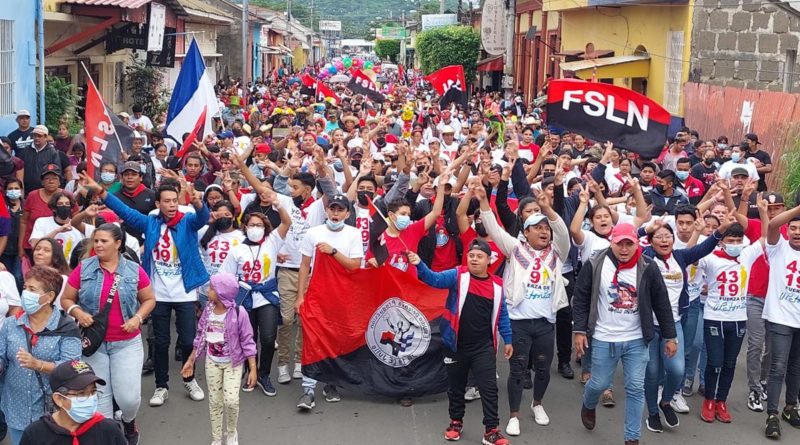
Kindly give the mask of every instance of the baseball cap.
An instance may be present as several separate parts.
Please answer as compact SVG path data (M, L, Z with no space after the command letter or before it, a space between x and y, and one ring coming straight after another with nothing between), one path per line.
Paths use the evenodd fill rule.
M748 133L745 135L745 139L750 140L756 142L756 144L761 144L759 140L758 135L754 133Z
M141 164L135 161L128 161L126 162L125 162L121 171L123 174L127 171L133 171L139 173L141 173Z
M731 173L731 177L733 177L741 175L745 176L749 176L749 173L747 169L743 167L737 167L732 169Z
M491 249L489 245L486 241L476 238L470 244L468 251L475 250L479 250L485 253L489 256L491 256Z
M58 365L49 376L49 380L52 391L55 392L61 388L65 388L69 390L81 390L93 383L97 383L101 385L107 385L104 380L96 376L91 366L87 363L78 359L66 361Z
M234 135L232 131L230 130L225 130L223 131L217 135L219 139L234 138Z
M25 116L27 117L31 117L31 115L29 111L24 109L17 111L17 117Z
M784 197L780 194L775 192L767 192L763 197L767 202L769 206L776 205L785 205Z
M624 240L628 240L634 243L638 243L638 239L636 228L632 224L626 223L622 223L624 224L619 224L614 227L611 232L610 237L611 242L616 244Z
M446 126L441 130L442 135L447 134L453 134L455 133L454 129L450 126Z
M32 133L37 134L45 135L49 135L49 130L46 126L42 125L39 125L35 126L32 132Z
M341 194L337 194L329 198L327 207L329 208L335 205L339 206L345 209L349 209L350 205L350 201L345 195Z
M143 139L145 138L144 134L138 131L133 131L132 136L133 139Z
M265 143L261 143L256 146L255 152L261 154L269 154L271 151L269 144Z
M531 226L536 225L543 221L547 221L546 215L539 213L535 213L528 216L523 225L523 230L524 230ZM548 223L549 225L549 220Z
M61 168L56 164L48 164L46 165L45 165L40 174L40 178L42 178L46 175L51 173L55 174L61 179L63 179L63 176Z
M399 173L396 171L392 171L385 176L384 181L384 185L392 184L396 183L399 177Z
M118 113L118 116L121 118L130 118L130 115L126 112L123 111L123 112Z

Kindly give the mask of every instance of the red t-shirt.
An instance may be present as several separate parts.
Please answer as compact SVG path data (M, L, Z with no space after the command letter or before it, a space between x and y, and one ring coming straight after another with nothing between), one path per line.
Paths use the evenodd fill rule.
M388 254L388 264L401 270L410 272L416 279L417 275L416 267L410 264L407 254L409 250L415 251L420 241L426 234L425 223L423 218L409 225L405 230L401 231L399 237L392 236L387 232L384 233L384 239Z
M32 232L33 227L37 219L44 217L48 217L53 216L53 210L49 207L48 202L45 202L40 195L42 189L37 189L30 193L24 201L23 206L23 210L28 213L27 225L23 240L23 248L28 249L32 248L28 241ZM79 211L79 210L76 204L72 210L73 215ZM62 190L62 192L69 195L69 193ZM68 257L66 261L70 261Z
M105 338L106 342L122 341L134 338L141 332L137 329L135 332L129 333L121 329L125 322L122 312L120 298L116 295L112 302L112 306L109 315L108 327ZM113 274L102 268L103 272L103 284L100 299L100 311L104 307L113 283ZM68 284L76 289L80 289L80 277L82 264L79 263L69 276L68 280ZM138 270L139 275L138 282L138 290L141 290L150 285L150 280L143 268L139 265Z
M435 244L434 254L431 266L431 270L438 272L452 268L458 265L457 252L455 242L449 235L444 224L444 218L440 215L437 219L435 228L436 246Z
M506 259L504 255L497 246L494 241L488 239L488 243L492 252L488 269L489 274L496 274L496 272ZM465 232L460 235L461 240L464 251L462 257L462 265L467 267L467 257L469 245L477 236L476 231L471 227Z
M761 298L765 298L767 292L769 280L764 278L769 276L769 266L767 262L766 255L762 254L752 265L748 284L748 295ZM757 242L761 235L761 229L762 227L760 219L748 219L748 226L745 234L749 239L751 243ZM781 226L781 233L784 238L788 240L787 225Z
M527 145L522 143L518 144L518 148L521 157L526 158L528 156L522 153L523 152L530 153L530 157L529 162L534 163L539 154L540 150L540 146L532 142L532 143Z

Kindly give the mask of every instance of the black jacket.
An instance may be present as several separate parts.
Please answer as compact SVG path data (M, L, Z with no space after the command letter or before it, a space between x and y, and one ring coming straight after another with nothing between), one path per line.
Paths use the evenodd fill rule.
M34 146L23 148L18 148L16 156L23 160L24 164L24 174L23 181L26 195L35 189L41 188L41 180L40 175L46 165L51 164L55 164L61 167L61 159L57 151L52 144L48 144L42 149L37 151Z
M29 425L25 430L20 441L20 445L73 445L73 439L69 431L60 426L53 420L51 415L45 415L35 422ZM127 445L127 441L119 426L112 420L108 419L104 419L82 434L77 437L79 445Z
M129 207L138 211L143 215L147 215L156 208L156 192L151 189L146 188L134 197L129 196L124 193L124 187L114 194L117 198ZM143 237L142 232L124 223L121 225L125 231L136 238L140 244L143 244Z
M653 336L654 330L653 313L658 321L663 339L673 339L677 337L671 306L666 286L661 273L656 263L651 259L642 255L637 265L637 287L638 307L644 343L649 343ZM609 248L598 253L594 258L583 265L578 275L572 301L574 326L573 331L591 336L594 330L598 315L598 303L601 272L604 261L607 256L616 264L616 259Z

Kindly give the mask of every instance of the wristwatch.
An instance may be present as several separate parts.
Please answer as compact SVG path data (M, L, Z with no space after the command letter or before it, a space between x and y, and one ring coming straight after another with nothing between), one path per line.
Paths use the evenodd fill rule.
M338 252L339 251L335 248L333 248L330 254L332 256L336 255Z

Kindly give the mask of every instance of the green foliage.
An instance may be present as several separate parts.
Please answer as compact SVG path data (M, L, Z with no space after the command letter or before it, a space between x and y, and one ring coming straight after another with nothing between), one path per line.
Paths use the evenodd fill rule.
M139 60L134 53L131 59L131 63L125 67L125 84L127 88L131 93L135 104L139 104L143 106L143 114L154 119L168 108L170 93L163 85L164 73L162 69L155 67L147 66L144 60Z
M421 62L421 68L427 74L449 65L463 65L466 81L470 82L475 78L477 70L477 60L480 48L480 33L471 27L454 25L436 28L420 33L416 42L416 50Z
M62 78L53 76L46 76L45 81L45 116L46 124L51 134L56 134L59 126L62 122L66 123L72 130L76 123L75 109L78 98L75 86Z
M400 53L401 48L401 44L400 40L388 39L383 39L375 42L375 53L380 57L384 59L388 58L395 62L397 61L397 57Z
M794 206L799 204L796 198L800 189L800 129L794 128L789 133L787 140L787 147L781 156L780 164L782 164L782 181L779 180L778 187L785 200L787 207Z

